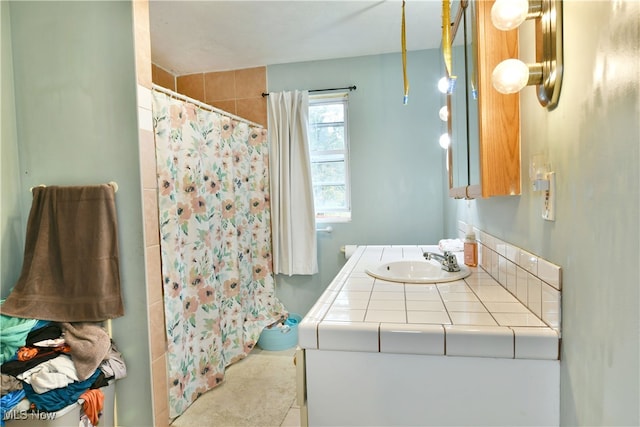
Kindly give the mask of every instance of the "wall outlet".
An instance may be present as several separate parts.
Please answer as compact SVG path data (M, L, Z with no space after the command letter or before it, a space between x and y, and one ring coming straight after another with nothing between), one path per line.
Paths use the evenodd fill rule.
M549 172L545 174L549 184L548 189L544 192L543 203L542 218L548 221L555 221L555 199L556 195L555 186L555 172Z

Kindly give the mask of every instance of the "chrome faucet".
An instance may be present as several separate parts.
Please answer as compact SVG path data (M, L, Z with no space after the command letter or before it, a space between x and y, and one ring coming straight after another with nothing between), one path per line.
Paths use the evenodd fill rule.
M457 272L461 270L457 262L457 258L453 253L449 251L445 251L443 255L437 253L429 252L424 252L423 255L427 260L436 259L441 260L442 269L448 272Z

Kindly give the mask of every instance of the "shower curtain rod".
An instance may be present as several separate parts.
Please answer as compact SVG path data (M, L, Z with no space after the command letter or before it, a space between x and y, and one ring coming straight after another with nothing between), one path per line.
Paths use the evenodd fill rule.
M348 89L350 91L356 90L356 87L357 86L354 85L346 87L338 88L317 89L308 90L308 92L322 92L327 91L344 90ZM269 96L269 93L262 93L262 97L266 97Z
M207 104L171 90L158 85L152 83L152 89L165 94L171 97L182 100L195 105L206 110L218 113L231 118L232 119L243 122L256 127L264 128L264 126L260 124L253 122L249 120L235 115Z

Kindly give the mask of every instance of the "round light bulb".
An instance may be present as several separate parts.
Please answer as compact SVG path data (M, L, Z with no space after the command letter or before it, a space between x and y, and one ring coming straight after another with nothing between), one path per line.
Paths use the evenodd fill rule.
M491 17L493 24L497 29L505 31L511 30L517 28L527 17L529 10L529 4L528 0L496 0L491 10Z
M447 106L443 106L439 111L439 116L442 121L448 121L448 118L449 114Z
M441 135L439 139L439 145L444 149L448 149L448 148L450 144L450 139L448 133L445 133Z
M446 77L442 77L438 82L438 89L441 93L446 94L448 93L449 85L449 79Z
M492 82L495 89L499 92L505 94L510 94L518 92L527 85L529 78L529 67L523 62L517 59L508 59L498 64L495 68L492 75Z

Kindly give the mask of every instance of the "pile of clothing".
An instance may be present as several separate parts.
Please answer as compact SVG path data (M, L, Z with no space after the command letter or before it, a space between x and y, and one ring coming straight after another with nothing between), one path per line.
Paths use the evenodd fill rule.
M80 425L91 426L98 425L103 407L104 395L100 388L108 386L111 381L126 377L126 366L121 354L101 324L96 322L82 322L72 323L27 319L0 315L0 356L1 388L0 409L2 417L0 423L4 425L4 419L15 419L16 412L27 413L56 412L70 405L82 402Z
M114 185L103 184L83 186L41 186L32 188L33 200L27 224L23 266L17 282L5 300L0 302L0 371L2 375L2 395L0 400L1 424L6 419L21 418L28 411L38 414L54 413L83 400L83 426L97 425L105 396L99 388L109 385L109 379L119 379L127 375L123 359L100 322L125 315L120 289L117 218Z

